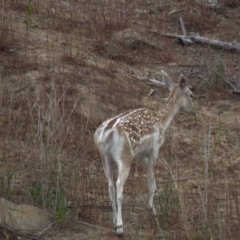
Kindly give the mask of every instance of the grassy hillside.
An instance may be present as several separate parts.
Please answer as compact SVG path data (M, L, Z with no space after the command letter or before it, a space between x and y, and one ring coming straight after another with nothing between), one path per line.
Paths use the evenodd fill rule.
M43 234L43 239L57 239L61 236L65 239L117 239L112 224L112 213L108 196L108 188L99 157L93 141L93 135L95 130L103 120L123 111L144 106L155 109L160 108L168 94L167 88L151 85L148 79L155 78L161 80L159 72L163 68L176 83L180 74L185 74L195 89L195 101L198 111L196 119L182 112L175 119L167 132L165 142L161 149L155 171L159 197L155 199L158 214L155 219L147 209L146 204L148 199L146 169L139 163L134 163L124 190L123 210L124 232L125 239L238 239L240 235L239 227L240 221L240 94L232 94L230 82L237 86L233 79L240 70L240 53L198 44L184 46L179 43L178 39L165 37L161 33L171 33L182 34L178 18L183 18L188 33L195 32L204 37L230 42L236 40L240 43L240 5L237 0L221 0L214 8L200 1L185 0L179 1L147 0L71 0L67 1L53 0L0 0L0 196L17 203L29 203L45 209L49 212L50 220L54 225ZM134 30L145 39L132 41L130 36L124 43L116 39L116 34L126 29ZM7 239L4 229L0 229L0 238ZM152 89L156 90L153 94L149 94ZM153 44L157 42L161 48Z

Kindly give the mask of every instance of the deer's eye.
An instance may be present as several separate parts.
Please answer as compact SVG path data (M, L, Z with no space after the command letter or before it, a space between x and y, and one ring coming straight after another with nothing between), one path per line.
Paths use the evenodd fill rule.
M193 96L192 92L190 95L190 98L194 97Z

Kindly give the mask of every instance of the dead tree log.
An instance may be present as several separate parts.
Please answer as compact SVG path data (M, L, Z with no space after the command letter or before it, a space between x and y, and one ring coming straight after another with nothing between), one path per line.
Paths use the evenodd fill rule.
M233 50L239 53L240 53L240 43L239 43L236 41L231 42L227 42L219 40L207 38L196 35L190 35L186 36L178 34L166 33L162 33L163 36L171 37L180 39L181 41L190 43L193 42L210 45L211 46L228 50ZM190 40L191 42L188 41Z

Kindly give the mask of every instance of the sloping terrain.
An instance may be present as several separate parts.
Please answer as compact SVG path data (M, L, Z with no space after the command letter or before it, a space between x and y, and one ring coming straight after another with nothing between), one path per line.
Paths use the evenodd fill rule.
M166 88L156 86L148 80L155 78L161 81L160 70L165 70L176 83L180 74L187 75L190 85L194 86L195 102L198 112L196 118L181 112L175 119L167 132L165 142L161 149L155 171L158 193L155 201L158 213L156 219L146 208L147 198L147 184L146 169L139 163L134 163L124 190L123 210L124 238L129 239L238 239L240 235L239 225L240 221L240 96L238 91L232 94L233 86L238 90L239 86L240 56L239 52L197 44L183 46L177 38L168 38L161 33L171 33L182 34L179 18L183 18L187 32L194 32L204 37L229 42L240 41L240 5L238 1L221 0L214 8L205 1L101 0L73 0L69 1L49 0L36 1L2 0L0 6L0 196L15 202L32 204L47 210L53 225L41 233L41 238L49 239L118 239L112 226L112 215L108 194L108 188L99 157L93 141L93 133L102 121L124 111L144 106L155 109L161 107L168 93ZM17 236L1 227L0 232L1 239L17 239ZM127 29L128 32L136 32L135 37L121 38L121 33Z

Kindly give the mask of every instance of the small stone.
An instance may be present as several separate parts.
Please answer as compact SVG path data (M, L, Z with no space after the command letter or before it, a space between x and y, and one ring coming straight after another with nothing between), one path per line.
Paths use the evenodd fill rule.
M184 143L188 145L192 144L191 143L191 140L189 138L185 138L181 141Z

